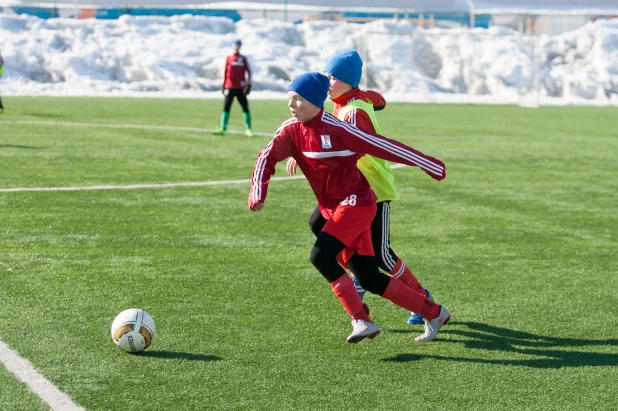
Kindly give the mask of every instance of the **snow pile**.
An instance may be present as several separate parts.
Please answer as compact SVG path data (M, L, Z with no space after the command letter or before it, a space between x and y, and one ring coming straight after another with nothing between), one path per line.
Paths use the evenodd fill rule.
M365 60L366 71L362 85L379 90L393 101L450 101L495 103L516 102L524 96L538 93L539 98L557 104L585 103L590 104L618 104L618 21L598 21L571 32L552 37L526 38L506 28L474 29L422 29L403 21L383 20L364 25L325 21L296 24L266 19L244 20L234 23L227 18L197 16L151 17L124 16L117 20L40 19L30 16L0 15L0 50L6 62L6 72L0 85L2 94L25 95L107 95L219 97L225 58L231 51L232 40L242 38L242 53L248 56L254 72L253 81L254 98L282 97L291 79L305 71L320 71L331 56L346 49L357 48Z

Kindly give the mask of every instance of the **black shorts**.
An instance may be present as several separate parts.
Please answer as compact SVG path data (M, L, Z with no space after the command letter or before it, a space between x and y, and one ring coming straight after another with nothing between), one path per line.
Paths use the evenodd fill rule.
M377 211L371 225L372 242L377 263L382 270L389 272L394 268L399 258L392 249L390 243L390 201L377 202ZM320 212L319 207L316 207L309 219L309 228L317 237L326 223L326 221Z
M223 112L230 112L231 106L234 99L236 97L242 108L244 113L249 113L249 104L247 98L245 94L244 89L227 89L227 87L224 91L225 98L224 103L224 107Z

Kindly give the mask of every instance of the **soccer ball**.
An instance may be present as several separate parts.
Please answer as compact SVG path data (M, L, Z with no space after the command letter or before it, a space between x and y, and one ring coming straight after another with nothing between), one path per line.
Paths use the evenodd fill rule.
M111 329L111 335L115 344L125 351L131 353L141 352L148 348L156 336L155 324L153 319L145 310L132 308L124 311L117 315L112 324Z

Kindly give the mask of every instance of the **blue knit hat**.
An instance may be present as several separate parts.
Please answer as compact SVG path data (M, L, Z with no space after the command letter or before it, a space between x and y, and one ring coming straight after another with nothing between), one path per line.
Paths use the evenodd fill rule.
M242 45L242 43L240 39L237 39L233 41L232 44L237 44L240 48Z
M354 88L358 87L361 78L363 62L358 53L354 50L347 50L332 57L327 63L324 71L337 79L350 85Z
M293 91L297 93L302 97L317 107L322 108L326 99L330 84L329 78L319 72L308 72L297 77L292 81L288 87L288 91Z

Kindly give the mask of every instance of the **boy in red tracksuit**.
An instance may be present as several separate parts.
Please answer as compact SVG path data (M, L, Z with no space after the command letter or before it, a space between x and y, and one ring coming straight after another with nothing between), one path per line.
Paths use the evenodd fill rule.
M381 110L386 106L386 102L380 94L374 91L363 91L358 88L362 74L363 61L355 50L348 50L334 56L326 63L325 70L330 81L328 96L334 103L334 116L355 126L361 130L381 134L375 111ZM393 173L389 162L372 156L367 155L359 159L357 165L377 196L377 212L371 226L372 238L375 256L379 267L390 275L400 280L409 287L431 299L432 297L428 290L423 287L402 259L395 254L390 245L390 202L399 199L395 186ZM326 222L317 206L309 219L309 227L317 237ZM425 319L419 314L412 312L407 324L423 324ZM296 174L296 162L292 158L288 161L287 168L289 174ZM362 299L365 291L357 279L353 278L354 284Z
M290 157L294 158L306 177L317 199L321 214L327 221L318 236L310 254L310 261L327 280L346 311L352 318L353 331L347 339L351 344L379 335L380 330L371 320L350 278L336 260L339 255L368 291L379 295L408 310L421 313L426 320L425 331L416 341L434 340L440 328L450 319L450 313L444 306L440 306L395 278L381 274L374 256L370 226L376 212L376 196L357 166L357 160L366 154L420 168L431 177L437 180L445 179L446 171L443 163L397 141L372 133L364 132L347 123L340 121L322 109L329 87L329 78L319 73L307 73L294 79L288 88L289 107L293 117L282 124L273 139L259 155L254 168L248 206L252 211L260 211L263 207L271 177L275 172L276 163Z
M250 92L251 88L251 70L247 58L239 53L242 43L240 39L233 42L233 54L226 58L226 64L224 74L224 80L221 90L225 97L223 110L220 121L220 128L214 133L217 135L225 135L227 132L227 127L230 115L230 111L233 100L236 98L242 107L244 119L246 127L245 133L248 137L253 135L251 127L251 116L247 96Z

